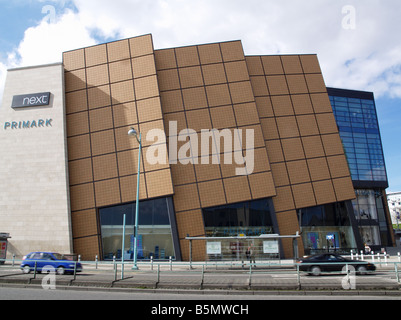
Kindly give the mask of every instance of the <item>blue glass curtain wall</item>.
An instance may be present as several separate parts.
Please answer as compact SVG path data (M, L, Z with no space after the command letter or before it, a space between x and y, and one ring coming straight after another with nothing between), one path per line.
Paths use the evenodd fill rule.
M374 100L353 98L341 96L336 96L328 89L331 103L348 161L353 181L380 181L387 182L387 176L377 114Z

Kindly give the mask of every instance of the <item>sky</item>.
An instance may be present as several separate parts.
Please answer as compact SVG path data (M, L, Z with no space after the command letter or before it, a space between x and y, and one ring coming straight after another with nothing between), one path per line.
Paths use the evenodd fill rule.
M242 40L246 55L291 54L317 54L327 86L375 92L376 102L390 186L388 192L401 191L401 148L397 146L401 131L400 119L401 115L401 22L399 16L401 9L401 0L247 0L92 0L0 0L0 104L2 99L7 69L62 61L62 52L105 42L152 33L155 49L234 40Z

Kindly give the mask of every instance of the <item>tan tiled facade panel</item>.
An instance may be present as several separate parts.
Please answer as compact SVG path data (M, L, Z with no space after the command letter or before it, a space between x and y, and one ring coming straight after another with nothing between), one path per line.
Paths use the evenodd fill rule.
M343 177L350 176L350 173L347 160L345 156L346 155L339 155L341 156L328 157L328 162L330 171L332 178L338 178Z
M178 228L178 235L180 239L184 239L188 234L193 237L198 236L202 236L205 232L202 211L199 209L195 210L187 211L177 213L176 216Z
M66 113L68 114L88 110L88 104L87 91L85 90L79 90L81 91L69 92L71 93L66 93L65 98L66 96Z
M109 75L108 65L106 64L96 66L92 67L86 69L87 81L87 83L88 87L97 86L99 86L107 84L110 82Z
M226 199L222 179L218 180L199 183L198 185L201 204L202 208L212 207L221 205L226 204Z
M303 208L312 207L317 205L312 185L311 183L307 183L303 184L292 185L292 190L294 198L296 208Z
M264 118L260 119L262 129L265 140L272 140L279 139L279 135L277 126L276 119L274 118Z
M298 95L292 95L291 98L295 112L295 114L299 115L308 114L314 113L314 111L311 100L310 95L302 94Z
M250 78L252 85L253 92L255 97L265 96L269 95L269 93L267 85L265 76L251 76Z
M244 60L244 55L243 48L241 42L242 41L235 41L233 42L225 42L220 44L220 45L224 63L225 62L240 60Z
M134 85L132 80L127 80L129 81L120 82L112 84L111 85L111 90L112 100L113 104L120 104L132 101L136 100L135 99Z
M256 102L259 115L261 118L274 116L274 115L271 98L267 97L255 97L255 100Z
M294 111L292 105L291 100L289 95L286 95L282 96L273 96L271 97L274 114L276 117L294 115Z
M73 236L75 238L86 237L96 235L98 234L97 221L97 215L95 209L91 209L89 210L79 211L72 213Z
M276 75L274 76L268 76L266 77L268 85L268 88L271 95L288 95L289 93L285 75Z
M112 205L117 203L121 203L121 197L119 181L118 179L109 180L101 181L95 183L95 189L96 207L100 207Z
M194 66L192 67L180 68L179 70L180 82L182 88L189 88L203 86L204 84L203 80L202 73L200 66Z
M109 84L104 86L91 88L87 90L89 109L93 109L111 105L110 92L110 88Z
M70 92L79 90L87 88L86 87L86 74L85 69L80 69L75 71L67 72L65 74L65 87L66 92Z
M67 116L67 136L69 137L89 133L89 125L88 112L79 112L81 113L76 113L68 115Z
M338 155L344 154L344 151L342 143L339 134L332 134L328 135L323 135L322 138L324 148L327 156Z
M304 137L302 138L302 142L304 149L306 157L307 158L323 157L325 156L325 152L323 146L322 141L320 136L307 136L309 137Z
M111 83L126 81L130 79L132 79L131 62L132 61L125 59L127 60L123 60L115 62L109 64L110 80Z
M204 130L208 130L212 127L211 122L210 114L208 109L199 109L201 110L196 110L188 111L186 114L187 121L188 125L188 128L194 130L199 133L204 129Z
M135 80L135 92L137 100L139 100L159 96L159 89L158 85L157 76L155 75L153 76L146 77L144 78L140 78Z
M130 49L132 57L137 57L150 54L153 54L153 40L151 35L143 35L145 36L141 36L129 39Z
M332 112L332 108L328 95L324 93L318 93L316 94L311 94L310 96L315 113L330 113Z
M228 82L232 82L249 81L249 75L246 63L243 59L242 61L230 62L224 64Z
M338 133L338 128L333 113L325 113L323 114L316 114L316 117L318 124L321 135L322 134Z
M123 203L131 202L136 201L137 189L137 175L130 175L132 176L128 176L122 177L120 178L120 182L121 198ZM139 200L143 200L148 198L146 187L145 179L145 175L141 173L140 177Z
M159 197L172 195L174 193L173 189L171 173L169 169L165 170L161 170L146 173L146 182L148 193L148 198L155 198Z
M220 46L217 42L216 44L210 44L202 45L198 46L198 50L201 64L203 65L207 64L220 63L222 62L222 58L221 53Z
M194 164L196 175L197 181L200 182L212 180L221 179L222 177L221 173L220 166L216 164L212 164L212 160L210 155L208 160L207 160L209 164L202 164L202 159L201 159L199 164L195 165Z
M297 121L301 136L308 136L319 135L319 130L316 119L315 115L303 115L301 116L297 116Z
M184 47L175 49L178 67L180 68L185 67L201 65L200 64L198 52L196 46L191 46L187 47Z
M326 158L317 158L313 159L308 159L308 164L312 180L312 181L325 180L329 179L331 178Z
M180 81L178 71L177 69L169 69L167 70L161 70L157 72L158 81L159 83L159 87L161 92L180 89Z
M192 164L184 165L179 162L176 164L171 165L171 170L173 181L175 186L188 184L191 183L195 183L196 181L194 167Z
M200 208L198 189L196 184L190 184L192 185L176 186L175 185L174 192L175 190L174 203L176 212L185 211L196 209Z
M73 70L85 68L85 50L83 49L79 49L81 50L77 50L64 53L64 67L66 71L71 71Z
M264 74L264 70L261 58L260 56L247 56L245 57L249 74L251 77L254 76L263 76Z
M92 162L90 158L79 160L69 162L69 173L70 185L84 184L93 181L93 175Z
M92 155L95 156L105 154L112 153L116 151L115 146L115 142L114 131L112 130L108 130L106 131L102 131L95 133L91 134Z
M230 83L229 85L232 101L235 104L239 104L249 102L254 102L255 100L253 93L252 87L250 81L243 81L245 82L240 82Z
M224 107L220 107L212 108L210 109L211 119L213 126L213 128L218 129L224 129L229 128L236 127L236 120L232 106L222 106Z
M341 178L339 179L334 179L333 182L335 193L336 193L337 201L342 201L351 200L355 199L355 192L353 187L352 180L349 178Z
M297 214L295 210L277 213L277 219L281 235L294 235L301 230L299 225ZM293 256L293 246L292 239L285 240L285 238L282 242L285 256ZM304 247L301 238L298 238L298 244L299 254L301 257L304 253Z
M271 163L275 163L284 161L284 155L280 140L272 140L264 142L266 143L266 147L268 151L268 155Z
M94 187L92 183L88 183L88 184L73 186L70 189L71 199L73 199L72 203L71 204L71 210L73 211L77 211L94 208L95 206L95 202Z
M148 56L144 56L132 59L132 63L134 78L138 78L152 75L156 74L156 70L155 61L154 55L146 55Z
M295 161L287 162L287 167L290 180L291 184L297 184L309 182L311 180L307 164L305 160L301 160L299 161Z
M288 161L304 159L305 157L301 140L300 138L293 138L289 139L285 139L281 140L284 153L285 160Z
M68 138L68 147L69 161L73 160L90 157L91 156L90 145L90 135L83 135L79 136Z
M286 186L284 187L277 187L276 190L277 196L273 198L274 207L276 211L277 212L286 211L295 209L295 206L291 188L290 186Z
M202 240L203 241L192 241L192 255L191 260L194 261L203 261L205 260L206 250L206 241ZM182 253L184 261L189 261L190 257L189 256L189 241L187 240L181 240L180 243Z
M263 67L264 69L264 73L267 75L275 75L280 74L278 75L284 74L284 71L282 65L280 56L262 56L261 58Z
M285 74L301 74L304 72L303 71L300 60L298 55L292 56L293 55L289 55L287 56L281 56L281 58Z
M94 261L97 255L100 258L99 236L95 236L82 238L74 239L74 246L75 252L82 252L81 256L81 260L84 261Z
M107 55L107 45L103 44L105 45L100 45L87 48L85 50L86 67L89 67L97 65L104 64L108 62Z
M206 91L209 104L210 107L221 106L227 105L231 104L231 99L229 89L227 84L222 84L224 85L218 85L206 87Z
M183 111L184 109L183 100L182 95L180 90L173 90L175 91L171 91L161 92L161 101L162 109L164 114L175 112Z
M93 158L93 167L94 179L95 181L109 179L118 177L117 162L116 155L114 154L110 154L108 155L96 157Z
M202 71L204 79L205 85L212 85L225 83L227 82L227 78L224 66L222 63L218 63L220 64L216 64L206 65L202 66Z
M143 100L137 102L139 122L146 122L151 121L158 120L163 118L162 113L160 98L158 97L154 97L156 98L152 98Z
M174 49L164 49L162 50L156 50L154 56L155 56L156 66L158 73L162 70L169 69L177 68L177 63Z
M228 178L223 180L223 181L228 203L232 203L246 201L252 199L251 194L250 188L248 180L246 176L238 176L240 177Z
M271 197L276 195L276 189L275 191L273 176L271 172L265 172L261 173L256 173L249 176L249 181L251 190L252 198L255 199L261 199Z
M135 126L138 122L137 111L135 102L127 102L129 103L114 105L112 108L114 125L115 127L128 126Z
M109 62L112 62L120 60L128 59L131 57L129 45L129 41L127 40L123 40L119 41L113 42L107 44L108 56Z
M113 128L113 121L112 108L110 107L105 107L107 108L94 109L89 112L90 128L92 132L100 131L109 129Z
M314 191L316 198L317 202L320 204L326 204L337 202L336 197L333 186L331 180L323 180L325 181L314 182L313 185Z
M290 94L304 94L308 93L308 88L306 84L305 78L303 74L299 74L301 75L287 75L286 78L288 85Z
M195 88L190 88L182 90L182 95L183 103L185 110L191 110L196 109L205 108L208 106L205 88L203 87L199 87Z
M138 168L138 163L139 149L135 149L117 153L118 161L118 166L119 176L125 176L130 175L137 174ZM144 171L143 158L142 156L141 165L141 173L145 172Z
M288 117L280 117L276 118L278 131L279 133L280 138L284 139L287 138L292 138L299 137L300 134L298 128L296 119L293 115Z
M276 187L287 186L290 184L288 172L286 165L284 162L279 163L271 164L273 177Z
M306 74L305 76L308 87L310 93L318 93L327 92L327 91L323 78L322 74Z
M319 62L316 55L301 55L300 58L302 65L303 71L306 73L321 73L321 70Z

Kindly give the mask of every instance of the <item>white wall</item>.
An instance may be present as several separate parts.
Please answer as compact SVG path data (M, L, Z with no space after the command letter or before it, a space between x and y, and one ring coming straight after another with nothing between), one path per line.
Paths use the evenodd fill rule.
M8 256L15 254L19 257L33 251L53 251L63 253L72 253L72 243L71 220L68 183L68 160L66 148L66 135L63 72L62 63L42 66L9 70L7 76L2 104L0 111L0 232L10 233L11 237L8 248ZM51 92L50 106L15 109L11 108L13 95L40 93L41 92ZM15 122L19 125L19 121L37 121L41 119L45 121L51 120L51 125L42 127L24 128L11 128L5 124Z

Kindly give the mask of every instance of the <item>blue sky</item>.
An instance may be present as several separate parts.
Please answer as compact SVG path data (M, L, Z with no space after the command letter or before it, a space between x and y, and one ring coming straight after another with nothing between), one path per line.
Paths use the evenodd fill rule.
M156 49L176 46L241 39L246 54L271 54L316 53L319 58L327 86L368 91L375 93L390 185L389 191L401 191L401 149L397 143L401 133L400 119L401 113L401 42L397 40L401 31L401 0L310 0L306 1L292 0L249 0L245 1L239 0L104 0L0 0L0 102L2 95L7 68L56 62L61 61L62 52L112 40L152 33Z

